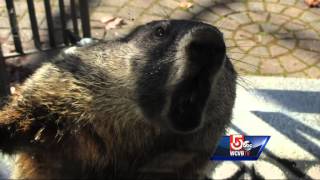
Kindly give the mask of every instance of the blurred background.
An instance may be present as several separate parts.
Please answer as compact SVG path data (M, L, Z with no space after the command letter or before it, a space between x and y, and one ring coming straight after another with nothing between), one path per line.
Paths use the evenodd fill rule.
M0 90L3 94L14 93L15 85L20 83L34 71L44 60L59 52L59 48L70 45L70 33L84 37L91 37L99 39L111 39L123 36L135 26L154 20L167 19L190 19L204 22L216 26L223 32L227 47L228 54L240 76L238 83L238 97L234 113L234 120L227 134L237 133L251 135L271 135L271 138L259 161L253 162L212 162L211 166L217 167L215 171L208 171L208 177L217 179L230 178L261 179L286 179L307 178L320 179L320 35L320 14L319 1L287 0L116 0L32 0L0 0L0 40L2 52L0 56ZM30 11L30 2L35 10Z

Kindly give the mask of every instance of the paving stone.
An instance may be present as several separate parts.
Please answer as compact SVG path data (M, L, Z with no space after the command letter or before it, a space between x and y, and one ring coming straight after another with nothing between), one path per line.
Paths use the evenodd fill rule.
M101 21L103 18L111 16L115 16L107 12L96 11L92 13L90 17L90 20L97 21Z
M307 67L306 65L293 56L291 55L287 55L279 57L279 59L281 63L287 72L295 72L303 69Z
M217 14L221 16L226 16L226 15L231 13L233 12L235 11L233 11L225 5L223 4L219 4L217 5L216 5L211 8L210 8L214 14Z
M304 25L295 23L291 21L287 22L284 26L285 28L291 31L295 31L302 30L308 28Z
M288 73L287 76L288 77L304 78L307 78L306 74L302 72L299 72L295 73Z
M96 29L105 29L106 24L105 24L100 21L91 21L90 24L91 28L93 28L93 30Z
M266 45L274 41L275 39L273 36L266 33L260 33L256 34L255 38L258 44L259 43L263 45Z
M190 8L186 10L194 14L195 15L197 15L203 11L207 9L206 8L201 6L197 4L192 4L194 5Z
M97 12L101 12L111 14L116 14L117 10L118 12L118 7L104 6L100 6L96 8L95 8L93 13Z
M297 41L298 40L292 39L286 39L284 40L280 40L276 43L280 45L281 45L281 46L286 48L290 50L294 49L296 47Z
M191 19L189 18L194 17L192 16L194 15L189 12L183 10L177 9L171 14L171 18L176 19Z
M319 30L320 28L320 21L316 21L318 22L313 22L310 24L315 30Z
M239 48L246 52L250 49L254 48L256 46L256 42L255 42L251 40L245 39L247 40L236 40L236 43Z
M316 67L310 67L312 68L308 68L308 69L304 71L309 77L314 78L320 78L320 69Z
M251 74L252 73L256 73L258 70L259 69L258 66L255 66L245 62L238 62L235 67L238 71L247 73Z
M105 32L106 34L105 29L95 29L93 30L92 31L92 37L100 39L104 39L105 34Z
M220 30L223 34L224 38L232 38L233 34L233 31L228 30L224 29L221 28ZM216 24L215 26L217 26Z
M264 6L262 2L249 2L248 5L249 10L252 11L264 11L264 9L265 11Z
M293 55L297 57L302 61L309 65L313 65L319 61L320 59L320 53L317 53L313 52L300 49L296 49L293 53Z
M236 44L234 40L232 39L226 39L225 42L228 49L228 47L232 47L236 46Z
M309 29L306 30L295 32L296 37L299 39L315 39L320 41L320 38L319 33L313 30Z
M234 20L228 18L224 18L222 19L217 22L217 26L224 29L231 30L235 30L239 28L239 23L238 23Z
M117 14L117 16L127 19L135 19L141 14L143 10L141 8L137 8L129 6L126 6L122 8Z
M271 57L275 57L286 53L288 52L288 49L286 49L277 45L272 45L270 48Z
M225 4L231 9L235 11L240 12L247 10L247 9L244 3L240 2L234 2L230 3Z
M265 24L261 24L261 28L263 29L263 32L271 34L276 32L277 30L278 32L279 26L273 24L267 23L263 23Z
M250 17L252 20L252 21L257 22L265 22L267 19L269 15L269 13L265 12L250 12L248 13Z
M210 11L206 10L203 10L200 14L193 18L198 19L206 22L213 23L211 22L216 22L220 17L218 15L214 14Z
M0 28L10 28L10 26L9 22L8 17L0 17Z
M281 4L290 5L295 5L296 4L296 0L279 0L280 5Z
M106 1L102 1L101 5L110 5L119 7L123 6L127 3L128 3L129 0L108 0Z
M292 17L297 17L304 12L303 11L303 10L300 9L295 7L290 7L286 9L283 13L285 15Z
M148 11L144 13L152 14L165 17L169 18L172 11L171 9L164 7L163 7L158 4L154 4L151 8L147 10Z
M320 52L320 40L300 40L299 45L299 47L304 48L302 49L309 50L319 52Z
M284 9L285 9L286 6L280 4L274 3L268 3L267 6L267 11L270 12L279 13Z
M229 52L227 53L229 57L230 57L232 61L235 61L240 62L246 55L247 54L241 53L234 53L230 52L229 54Z
M150 5L156 1L154 0L133 0L135 1L131 1L129 5L133 6L137 6L137 7L139 6L141 8L146 8L152 6Z
M253 37L253 35L252 34L242 30L237 30L239 31L236 31L234 38L236 40L237 40L252 39Z
M15 1L14 4L16 15L19 17L23 16L27 11L28 9L27 10L27 5L26 1Z
M138 21L140 22L138 23L142 23L141 24L156 20L160 20L164 18L160 16L150 15L149 14L145 14L141 16Z
M200 5L204 7L210 7L214 5L215 3L215 1L209 0L193 0L192 2Z
M283 68L282 68L277 60L266 60L261 62L260 71L261 74L270 74L272 75L284 73L284 72Z
M227 16L233 19L239 23L242 24L246 24L251 22L250 18L248 16L245 12L241 12L243 13L238 13Z
M306 11L302 14L301 19L308 22L313 22L319 20L320 20L320 17L317 15L308 11Z
M250 50L249 54L254 55L258 57L265 57L269 56L269 53L266 47L262 46L259 46L255 47L251 50Z
M270 22L273 24L280 25L284 24L284 23L289 21L290 19L290 17L278 14L271 14L270 17L269 23Z
M171 0L163 0L159 1L160 5L164 6L165 7L172 9L176 9L174 8L178 7L179 3L177 1Z
M260 32L260 28L258 24L251 24L247 25L241 28L243 29L250 32L254 34Z

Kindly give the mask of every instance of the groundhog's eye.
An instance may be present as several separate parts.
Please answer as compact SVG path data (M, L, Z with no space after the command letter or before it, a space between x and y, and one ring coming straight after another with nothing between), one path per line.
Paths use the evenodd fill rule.
M164 28L160 27L158 27L157 29L156 27L155 34L157 37L164 37L165 36L165 32Z

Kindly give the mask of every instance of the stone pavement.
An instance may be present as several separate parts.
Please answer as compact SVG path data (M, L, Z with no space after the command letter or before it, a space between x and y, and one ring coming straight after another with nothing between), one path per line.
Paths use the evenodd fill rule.
M266 75L290 77L320 78L320 8L309 8L304 4L303 0L242 0L188 0L194 5L190 8L186 9L179 7L179 3L183 0L90 0L91 24L93 31L93 37L110 39L126 33L136 25L153 20L173 18L174 19L193 19L203 21L219 27L224 34L228 47L228 53L237 69L240 74L253 75ZM17 14L24 48L30 49L34 48L32 41L32 37L26 3L24 0L15 0ZM9 26L4 0L0 0L0 41L5 54L10 53L13 49L12 39L10 35ZM42 0L35 0L35 4L37 12L38 21L40 28L40 36L46 46L47 32L44 9ZM105 24L101 22L101 19L110 15L123 18L127 24L121 28L109 30L105 30ZM53 7L53 13L59 14L57 1L52 1ZM56 27L57 34L62 33L59 29L59 18L55 18ZM68 4L66 0L66 8L68 8Z

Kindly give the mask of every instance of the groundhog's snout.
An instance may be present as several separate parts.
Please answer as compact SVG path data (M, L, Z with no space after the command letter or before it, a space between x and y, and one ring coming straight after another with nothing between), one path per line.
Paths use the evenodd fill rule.
M209 27L204 27L196 29L191 33L192 39L189 44L189 45L186 46L186 51L188 55L188 59L192 62L194 66L198 66L201 68L206 66L210 66L210 67L214 66L218 67L222 64L226 50L225 44L222 37L222 34L216 29L214 27L208 26Z
M169 113L169 117L172 128L176 131L186 133L193 132L201 127L203 119L203 115L209 95L214 76L218 72L226 58L226 47L221 33L213 26L200 24L202 25L192 29L191 33L186 35L189 41L185 48L188 64L182 81L178 83L173 93L171 100L171 107Z

